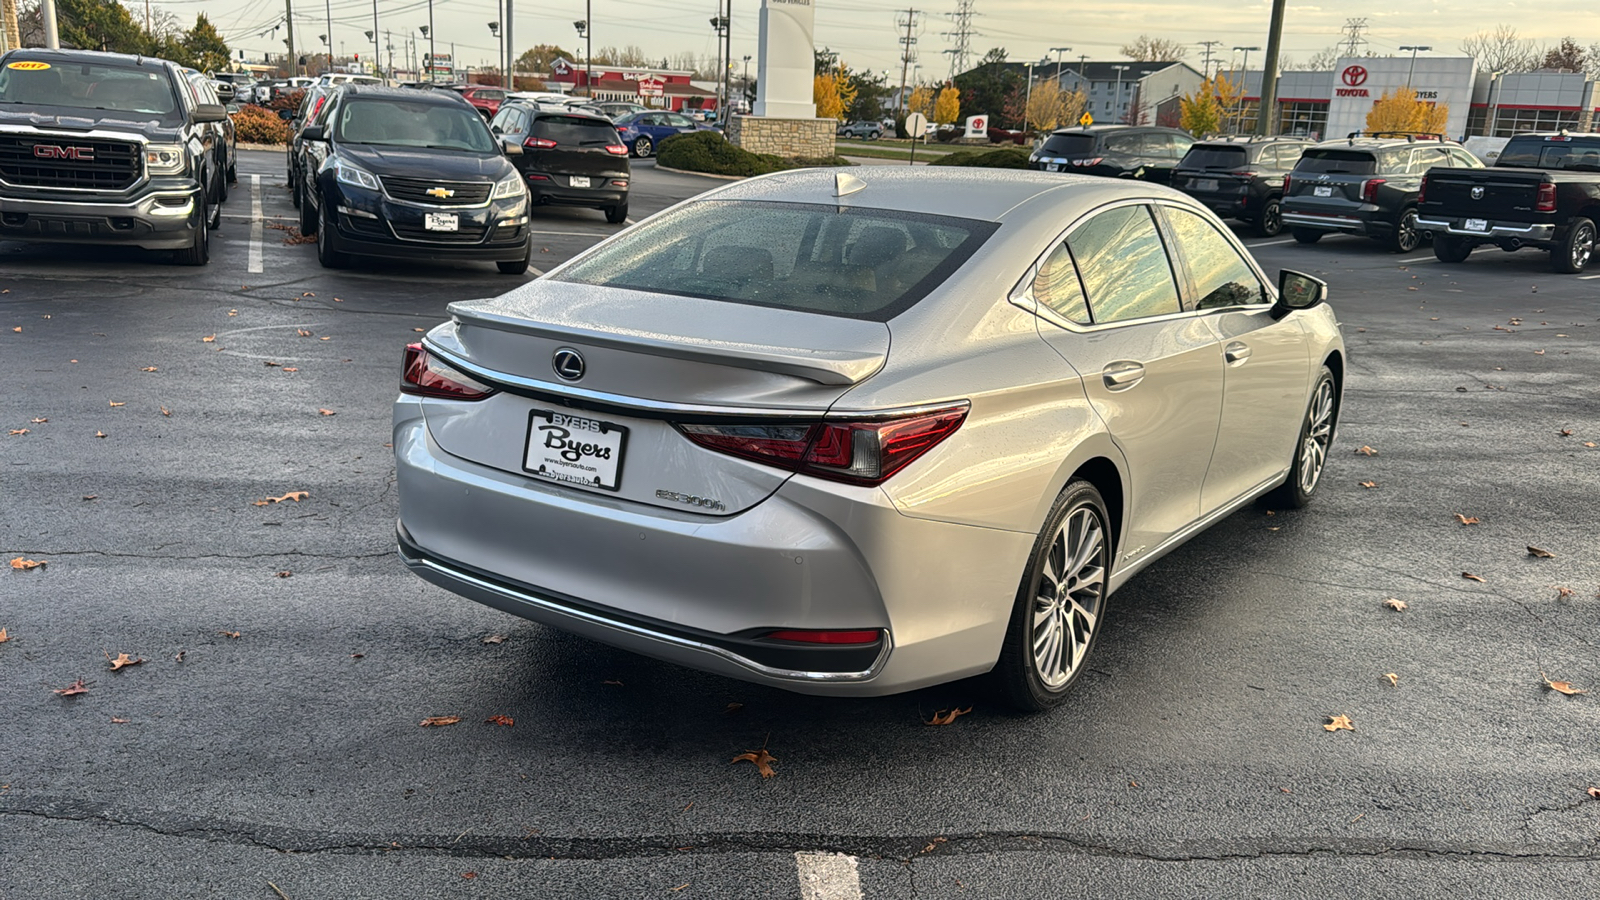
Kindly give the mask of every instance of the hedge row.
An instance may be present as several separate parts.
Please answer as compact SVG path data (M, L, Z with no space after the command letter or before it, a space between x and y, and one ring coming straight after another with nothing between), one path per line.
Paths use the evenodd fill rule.
M768 154L755 154L736 146L714 131L698 131L669 137L660 142L657 157L659 164L671 168L703 173L746 177L799 168L853 165L839 156L815 158L786 158Z
M1007 147L998 149L982 151L956 151L931 161L929 165L942 166L963 166L1020 169L1029 169L1029 151L1021 148Z
M232 114L237 142L244 143L267 144L271 145L286 144L290 137L289 125L273 111L257 106L245 106Z

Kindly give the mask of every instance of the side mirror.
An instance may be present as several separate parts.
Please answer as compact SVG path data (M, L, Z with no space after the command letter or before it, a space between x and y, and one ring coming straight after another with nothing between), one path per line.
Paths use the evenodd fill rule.
M1273 307L1273 318L1282 318L1292 311L1310 309L1326 301L1327 283L1310 275L1290 270L1280 270L1278 298Z
M491 130L493 134L498 135L503 134L501 126L495 124L491 124Z
M221 122L229 118L226 108L220 104L207 104L203 103L196 106L193 118L196 123L212 123Z
M515 137L503 137L500 142L504 156L513 157L523 155L524 151L522 144L517 141Z
M224 104L235 99L237 92L235 86L228 82L214 82L213 87L219 98Z
M323 142L327 140L326 127L322 125L311 125L303 129L301 133L301 140Z

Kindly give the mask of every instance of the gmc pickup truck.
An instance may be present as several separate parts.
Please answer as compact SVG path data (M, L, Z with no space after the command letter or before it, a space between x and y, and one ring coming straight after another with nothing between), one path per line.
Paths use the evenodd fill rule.
M209 259L209 231L220 223L226 165L218 125L228 117L223 106L199 101L176 64L155 58L86 51L27 49L0 54L0 240L133 246L153 250L174 250L179 264L204 265Z
M1594 259L1600 213L1600 134L1559 133L1520 134L1511 138L1492 167L1484 169L1433 168L1425 175L1418 204L1417 229L1432 232L1434 251L1439 261L1461 263L1478 246L1492 244L1511 252L1528 246L1550 251L1552 268L1559 273L1579 273Z

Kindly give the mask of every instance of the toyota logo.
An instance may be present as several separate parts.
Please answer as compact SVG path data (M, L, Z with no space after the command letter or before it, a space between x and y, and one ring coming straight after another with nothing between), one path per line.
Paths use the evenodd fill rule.
M1353 65L1344 69L1341 75L1343 82L1347 85L1353 87L1363 85L1368 77L1368 71L1363 67L1359 65Z
M1470 195L1473 200L1481 200L1485 194L1485 189L1480 186L1475 186L1470 189Z
M569 348L561 348L554 352L552 359L552 367L556 375L564 381L574 382L580 380L586 372L586 364L582 355L576 350Z

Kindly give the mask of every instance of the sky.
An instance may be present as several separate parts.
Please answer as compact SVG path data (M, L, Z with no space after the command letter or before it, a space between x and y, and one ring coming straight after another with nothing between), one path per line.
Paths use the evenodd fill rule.
M1056 59L1051 47L1071 47L1062 58L1118 59L1117 48L1142 33L1181 41L1192 47L1188 61L1198 67L1202 54L1199 41L1214 40L1225 64L1243 62L1233 46L1266 46L1270 4L1264 0L1115 0L1106 3L1053 0L973 0L972 62L992 47L1004 47L1013 61ZM1582 45L1600 41L1600 19L1589 0L1413 0L1401 6L1367 0L1321 0L1321 5L1290 2L1284 32L1284 54L1303 60L1340 41L1347 18L1365 17L1368 48L1381 55L1399 55L1401 45L1431 45L1431 55L1458 56L1463 37L1508 22L1543 46L1587 25L1587 31L1574 34ZM917 7L918 76L928 82L950 74L952 18L958 0L929 0L926 11L914 0L816 0L816 46L836 50L850 67L900 76L899 39L906 7ZM711 57L717 49L709 19L716 14L719 0L591 0L595 47L637 45L653 58L687 51ZM205 11L234 48L245 48L252 57L283 47L269 30L283 19L285 0L153 0L186 23ZM486 24L500 18L500 0L432 0L436 50L443 54L454 41L459 65L494 64L499 46ZM372 28L374 0L293 0L299 47L318 45L331 9L333 42L351 53L368 45L363 32ZM519 52L536 43L551 43L576 51L579 43L572 21L585 18L585 0L522 0L515 4L515 41ZM429 0L377 0L379 28L411 33L429 21ZM757 53L759 0L732 0L733 59ZM1257 68L1262 54L1252 51L1250 64ZM129 2L138 18L143 3Z

